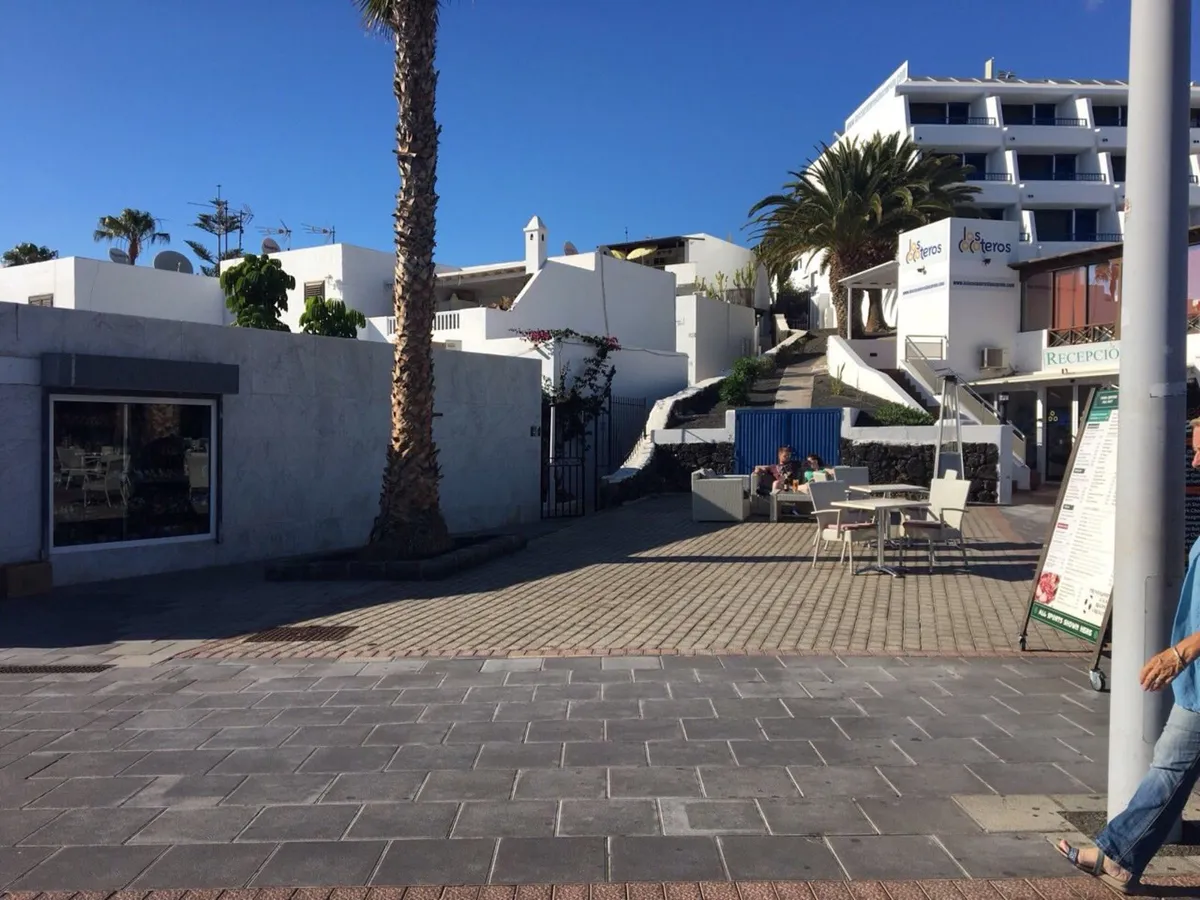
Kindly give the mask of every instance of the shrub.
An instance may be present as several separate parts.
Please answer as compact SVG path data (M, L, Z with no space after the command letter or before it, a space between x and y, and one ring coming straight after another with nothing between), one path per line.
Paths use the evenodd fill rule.
M891 402L884 402L871 415L880 426L920 426L933 424L935 420L933 416L924 410L918 410L899 403Z
M749 402L751 391L757 379L769 373L774 367L773 360L748 356L737 359L732 366L729 374L720 384L720 399L730 406L740 406Z

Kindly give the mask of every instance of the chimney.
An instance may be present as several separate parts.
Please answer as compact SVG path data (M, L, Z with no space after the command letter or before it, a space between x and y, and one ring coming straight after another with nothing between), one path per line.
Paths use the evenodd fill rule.
M994 58L990 58L985 61L984 72L984 80L994 80Z
M547 230L543 221L535 214L524 228L525 242L525 266L527 274L534 274L543 268L547 259L547 246L546 242Z

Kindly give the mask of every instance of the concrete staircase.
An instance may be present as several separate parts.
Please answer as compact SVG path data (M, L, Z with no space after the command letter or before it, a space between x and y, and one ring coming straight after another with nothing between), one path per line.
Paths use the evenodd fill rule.
M931 401L920 388L912 377L904 370L897 368L895 369L878 369L881 373L886 375L899 387L919 404L924 410L932 415L936 416L938 412L938 401Z

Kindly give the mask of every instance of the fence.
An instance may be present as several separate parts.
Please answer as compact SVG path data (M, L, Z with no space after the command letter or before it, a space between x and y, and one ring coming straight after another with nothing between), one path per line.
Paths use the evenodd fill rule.
M754 466L775 462L778 447L786 445L792 447L794 452L802 457L815 452L827 466L836 465L840 463L842 408L819 408L815 409L736 410L734 433L734 461L736 474L749 474Z

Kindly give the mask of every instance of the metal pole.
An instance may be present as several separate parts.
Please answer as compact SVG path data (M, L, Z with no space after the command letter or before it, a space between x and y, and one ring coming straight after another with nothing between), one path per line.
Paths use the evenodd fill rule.
M1110 818L1123 810L1151 764L1152 751L1172 702L1170 689L1158 694L1144 692L1137 681L1145 659L1169 646L1171 626L1181 584L1184 559L1184 473L1182 458L1186 411L1186 265L1188 232L1190 0L1132 0L1129 72L1128 193L1122 294L1133 299L1121 309L1118 458L1122 472L1138 472L1138 477L1117 479L1116 546L1112 611L1113 636L1108 813Z

